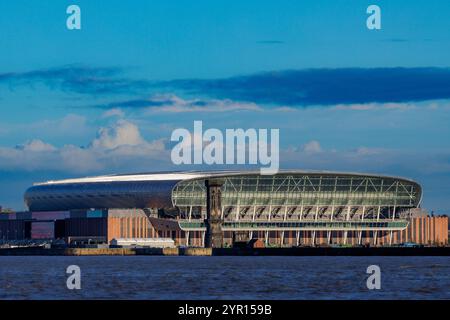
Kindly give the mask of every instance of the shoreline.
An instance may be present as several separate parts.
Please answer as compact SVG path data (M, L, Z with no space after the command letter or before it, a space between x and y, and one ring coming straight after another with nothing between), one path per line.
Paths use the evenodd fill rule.
M166 256L450 256L450 247L431 247L409 248L392 247L354 248L343 248L321 247L317 248L307 247L296 247L292 248L218 248L214 249L208 248L6 248L0 249L0 256L143 256L147 255Z

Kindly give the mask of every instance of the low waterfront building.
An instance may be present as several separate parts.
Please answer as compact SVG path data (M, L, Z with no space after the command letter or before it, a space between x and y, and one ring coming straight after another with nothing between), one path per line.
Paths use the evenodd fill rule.
M170 238L115 238L110 241L110 244L114 246L127 247L138 247L159 248L174 248L175 244L174 240Z

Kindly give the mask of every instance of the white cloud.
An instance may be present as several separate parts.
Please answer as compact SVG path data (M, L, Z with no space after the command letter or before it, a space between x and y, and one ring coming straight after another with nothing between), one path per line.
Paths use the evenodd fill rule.
M50 144L46 143L41 140L37 139L32 139L34 140L27 141L25 144L16 146L16 149L27 151L38 152L45 152L52 151L56 150L56 148Z
M25 133L30 136L39 137L52 136L77 137L82 136L89 132L91 128L88 124L86 117L81 115L71 113L64 116L65 117L54 119L48 119L40 120L30 123L0 123L0 133L7 135L16 136Z
M125 114L124 113L120 108L114 108L109 110L108 110L104 112L101 116L101 118L107 118L116 117L123 118Z
M321 146L319 142L315 140L313 140L303 145L303 147L302 148L304 152L309 153L318 153L322 151L322 150Z
M58 148L40 140L32 140L14 148L0 147L0 169L24 171L47 170L64 172L68 174L73 173L86 173L115 170L119 171L148 170L153 170L162 164L169 164L170 160L169 152L165 146L165 141L161 139L148 142L141 135L138 127L132 123L124 120L118 120L115 124L107 128L101 128L96 138L86 147L81 147L70 144Z
M168 139L157 139L149 142L142 136L136 124L126 120L120 119L110 126L99 130L97 137L84 147L68 144L61 147L57 147L38 139L28 141L22 145L14 147L0 147L0 170L9 171L58 171L68 175L75 174L96 174L104 172L122 172L168 170L172 168L180 169L171 163L169 144ZM415 150L401 150L367 147L363 146L348 150L324 149L318 140L312 140L299 147L280 150L280 157L281 167L326 170L352 171L401 174L410 172L412 177L417 174L430 174L444 172L450 172L450 152L446 150L430 150L426 153L419 153ZM194 137L197 141L200 137ZM213 166L206 169L214 169Z
M424 108L433 109L444 108L448 106L448 102L434 101L431 102L428 101L424 102L416 102L386 103L375 103L353 104L340 104L330 107L331 110L345 110L360 111L383 110L397 110L402 111L415 110L419 108Z
M300 110L297 108L285 106L281 106L283 107L277 107L273 109L273 111L278 112L294 112Z
M143 144L145 143L145 141L140 134L138 127L132 123L125 120L119 120L114 126L107 128L102 128L99 130L98 137L92 141L91 146L94 148L99 148L112 149L124 145L129 145L133 146Z
M362 146L357 148L347 149L323 148L318 141L313 140L300 147L291 147L280 150L280 160L282 168L290 168L332 171L373 173L404 176L414 179L429 175L446 175L450 174L450 151L444 148L430 149L425 152L419 152L414 148L396 149L381 147L370 147Z
M203 100L201 99L183 99L175 95L168 94L166 95L158 95L149 99L149 105L147 108L147 113L153 114L154 113L189 113L200 112L198 113L207 112L209 113L216 112L245 111L262 111L263 109L254 103L242 102L238 102L227 99L222 100L212 99ZM161 105L153 106L155 102L161 103Z

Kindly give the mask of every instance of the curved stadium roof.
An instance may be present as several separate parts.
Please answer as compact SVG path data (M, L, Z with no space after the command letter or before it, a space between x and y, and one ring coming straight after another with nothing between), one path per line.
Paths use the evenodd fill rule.
M210 178L228 178L260 176L260 171L206 171L166 172L109 175L60 180L37 183L27 190L24 196L25 202L31 211L47 211L96 208L134 208L157 207L171 207L174 203L172 196L173 190L179 183L186 184L191 181L204 180ZM416 190L417 197L414 201L414 205L418 205L421 199L421 187L417 182L404 178L382 175L357 173L322 171L288 170L280 170L274 177L293 176L323 177L330 178L362 178L385 179L392 181L399 181L406 185L411 186ZM269 179L273 176L261 176Z
M44 182L35 183L34 186L60 184L83 183L110 182L137 181L178 181L195 179L216 178L232 176L251 175L260 175L259 170L228 171L224 170L217 171L178 171L156 172L144 173L122 174L117 174L59 180L51 180ZM358 176L380 178L391 178L416 183L415 181L407 178L401 177L368 173L345 172L329 171L307 170L296 170L279 170L278 174L287 174L320 175Z

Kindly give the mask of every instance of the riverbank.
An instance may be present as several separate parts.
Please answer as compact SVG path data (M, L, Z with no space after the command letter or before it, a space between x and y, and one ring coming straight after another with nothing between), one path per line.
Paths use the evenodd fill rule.
M0 249L0 256L125 256L148 255L171 256L450 256L450 247L425 247L415 248L393 247L373 247L369 248L357 247L338 248L332 247L322 247L318 248L308 247L296 247L294 248L223 248L219 249L201 248L14 248Z

